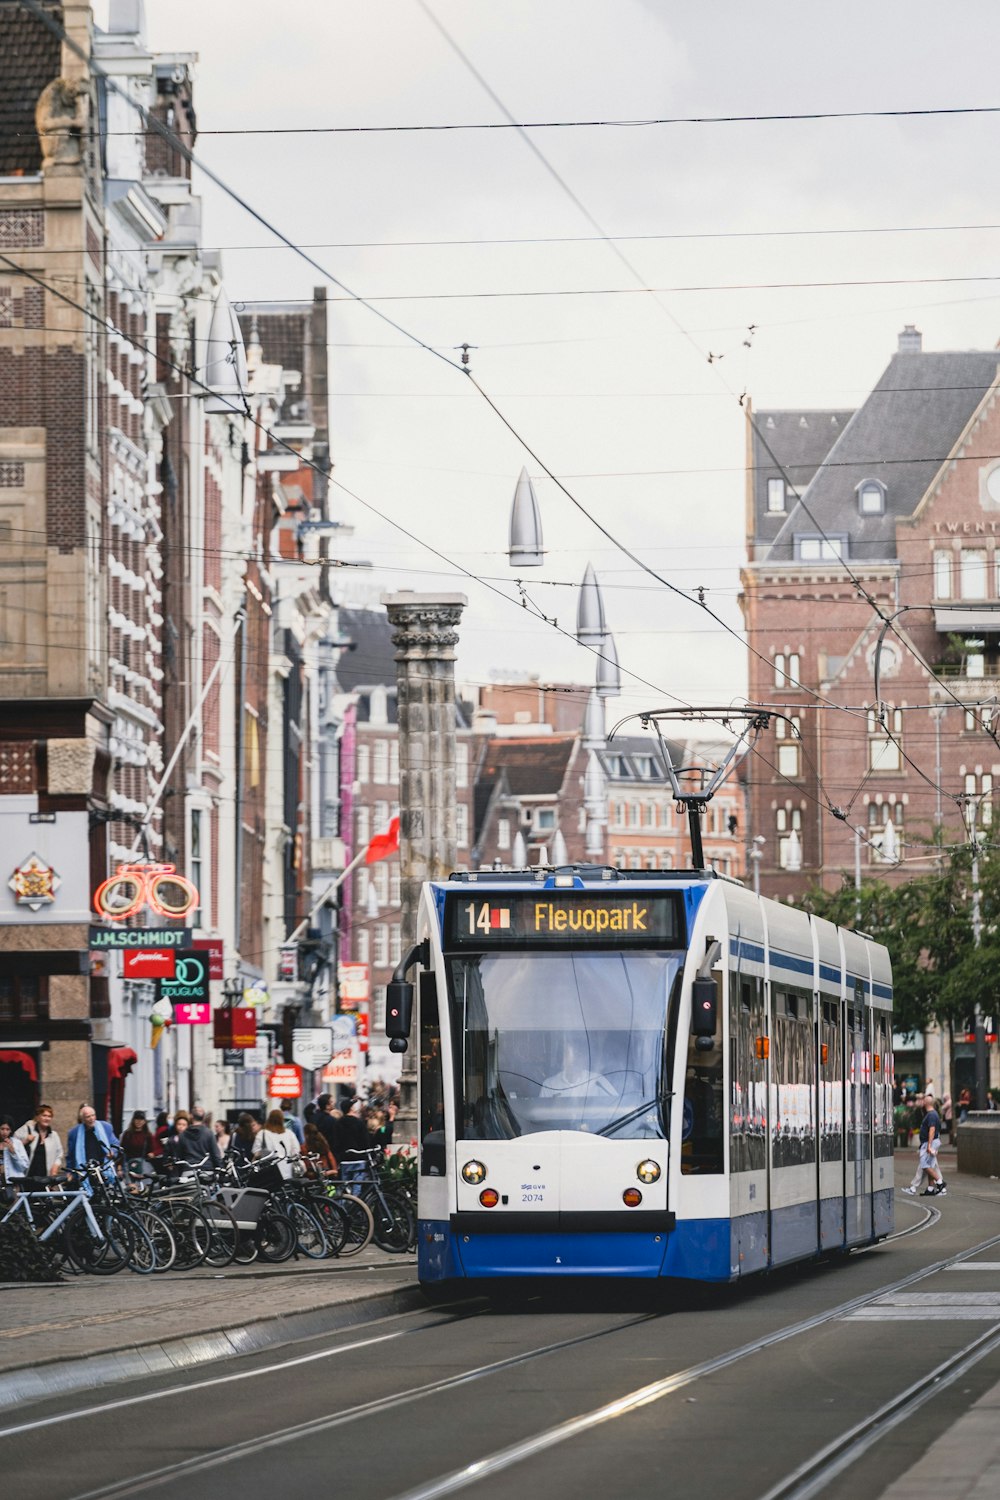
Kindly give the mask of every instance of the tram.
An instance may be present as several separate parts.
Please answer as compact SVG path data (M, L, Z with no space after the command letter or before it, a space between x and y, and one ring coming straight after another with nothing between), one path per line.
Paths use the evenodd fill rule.
M394 1051L405 1051L415 1008L419 1061L418 1265L420 1282L430 1291L478 1278L665 1277L724 1283L781 1265L877 1242L893 1230L891 966L886 948L857 933L752 893L737 882L702 870L653 872L580 865L561 869L456 874L423 887L417 943L400 964L388 989L386 1030Z

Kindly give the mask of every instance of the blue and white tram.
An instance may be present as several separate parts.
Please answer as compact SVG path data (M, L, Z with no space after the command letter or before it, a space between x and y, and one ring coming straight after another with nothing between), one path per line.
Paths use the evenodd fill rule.
M790 1262L876 1242L893 1226L891 968L885 947L707 873L621 871L585 866L570 870L456 875L423 887L418 943L400 965L389 988L386 1031L402 1051L415 994L406 974L419 964L419 1276L424 1285L497 1277L674 1277L723 1282Z

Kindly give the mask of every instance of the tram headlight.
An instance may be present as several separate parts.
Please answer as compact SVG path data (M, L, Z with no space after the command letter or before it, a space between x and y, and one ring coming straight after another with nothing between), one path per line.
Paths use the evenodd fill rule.
M461 1174L464 1181L474 1186L483 1182L487 1175L485 1165L477 1160L471 1160L462 1167Z
M627 1207L632 1208L639 1206L642 1201L642 1195L638 1188L627 1188L622 1195L623 1201Z
M637 1176L642 1183L649 1185L657 1181L661 1174L660 1166L653 1159L646 1159L637 1164Z
M499 1201L499 1195L496 1190L487 1188L482 1191L479 1196L480 1204L485 1208L491 1208L496 1206Z

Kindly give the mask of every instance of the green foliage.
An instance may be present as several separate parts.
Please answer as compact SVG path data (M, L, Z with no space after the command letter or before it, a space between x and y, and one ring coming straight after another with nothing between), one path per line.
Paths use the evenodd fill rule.
M895 1028L900 1031L924 1030L932 1022L962 1030L978 1003L986 1014L996 1012L996 976L1000 953L1000 854L989 848L979 854L980 944L974 941L972 859L969 849L958 849L945 854L942 868L894 886L885 880L864 881L859 892L848 881L835 893L811 887L802 904L807 910L839 924L865 932L888 947L893 965L895 997Z
M417 1187L418 1167L417 1156L398 1151L386 1157L382 1170L382 1178L392 1184L415 1191Z

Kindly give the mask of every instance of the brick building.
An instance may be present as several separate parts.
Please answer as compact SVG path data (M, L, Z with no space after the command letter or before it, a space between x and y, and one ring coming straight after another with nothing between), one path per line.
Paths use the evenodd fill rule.
M919 332L909 327L875 388L855 412L757 412L748 434L747 561L743 571L743 610L750 644L750 699L778 706L790 722L776 721L749 766L749 836L761 838L760 880L764 893L791 900L812 880L829 887L875 877L899 881L928 870L941 858L931 842L939 831L946 846L966 839L960 798L975 807L980 828L991 825L1000 754L988 727L1000 666L1000 410L996 351L924 352ZM894 621L882 639L877 690L875 661L884 624L870 601ZM932 1071L942 1076L947 1063L942 1052ZM786 477L797 485L799 500L786 488Z

